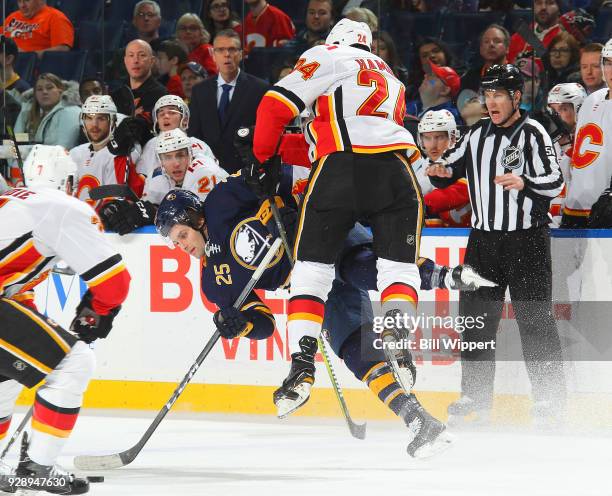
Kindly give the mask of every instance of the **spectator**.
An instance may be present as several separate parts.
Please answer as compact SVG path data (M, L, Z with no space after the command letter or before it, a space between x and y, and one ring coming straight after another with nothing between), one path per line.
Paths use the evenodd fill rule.
M465 90L460 93L458 100L457 107L466 126L471 126L478 122L479 120L488 115L486 109L478 95L470 90Z
M407 101L418 99L419 95L419 88L423 80L425 74L424 69L425 66L429 67L429 60L439 66L446 66L451 67L453 63L453 58L449 48L442 42L433 38L424 38L416 45L415 50L414 59L416 62L414 68L410 73L410 79L409 84L406 88Z
M559 23L560 11L560 0L534 0L535 20L535 27L532 23L530 26L536 36L542 43L547 48L552 40L561 31L561 27ZM519 59L529 57L533 49L518 32L511 36L508 58L509 62L512 63ZM537 62L541 63L539 57Z
M216 34L222 30L229 29L234 29L242 39L242 25L239 17L236 12L231 10L230 0L208 0L203 10L202 19L206 30L209 32L211 39L215 38Z
M271 47L282 46L295 37L295 28L290 17L281 10L271 5L265 0L244 0L249 7L249 11L246 16L244 24L244 37L246 45L245 50L247 52L254 47Z
M6 126L14 127L18 116L21 110L21 104L10 92L4 89L0 88L0 102L2 106L2 112L0 112L0 133L3 137L7 135Z
M80 99L82 104L86 101L89 96L96 95L102 95L107 94L107 88L105 83L101 79L94 77L86 78L81 80L79 87L79 91Z
M189 62L183 65L179 70L179 75L181 79L185 103L189 104L192 94L192 87L208 78L208 74L202 66L196 62Z
M0 44L0 82L2 85L2 89L13 95L17 100L23 92L31 88L30 84L24 80L15 72L14 68L18 55L17 45L13 39L2 36Z
M239 67L242 57L240 38L233 30L225 30L218 33L214 41L214 56L219 68L219 75L202 82L193 88L190 106L191 116L187 134L202 140L209 145L223 168L230 173L240 170L243 165L233 143L235 132L240 126L254 126L257 108L261 99L268 88L268 83L241 71Z
M45 51L69 51L74 45L74 27L68 18L60 11L46 5L46 0L23 0L18 2L19 9L8 16L5 21L3 30L5 35L14 39L20 51L29 52L36 52L40 58Z
M404 65L399 55L395 44L390 34L385 31L381 31L374 36L372 46L372 52L376 54L386 62L391 68L395 76L406 86L409 84L409 75L408 70Z
M217 74L218 70L214 59L210 42L210 35L206 30L203 23L197 15L192 13L188 13L181 16L177 22L176 33L176 37L187 47L188 53L188 60L196 62L206 69L209 74Z
M296 54L300 54L325 40L334 22L333 13L332 15L333 5L332 0L310 0L307 7L305 22L305 28L297 34L296 38L290 42L287 46L294 48Z
M579 81L580 77L579 72L580 49L578 43L571 34L562 31L550 42L544 64L547 74L547 82L543 92L547 93L554 86L560 83Z
M43 73L37 79L34 88L24 93L22 108L15 125L15 133L28 133L31 140L47 145L60 145L67 149L74 147L78 143L79 133L79 123L80 103L77 82L63 81L55 75L50 73Z
M294 58L289 58L284 60L279 64L272 68L270 81L273 85L292 72L298 59Z
M167 92L166 88L159 83L152 75L152 70L155 60L151 47L145 40L132 40L126 47L125 51L124 62L129 78L125 85L115 90L111 96L116 105L119 112L129 116L145 114L145 117L150 114L156 101Z
M601 53L603 49L603 45L599 43L586 44L581 50L580 61L580 72L583 86L585 89L588 95L596 91L605 87L602 75L601 61Z
M430 61L431 71L425 77L419 89L420 100L408 104L407 113L419 116L419 117L428 111L447 110L452 114L456 122L463 123L458 110L452 101L458 95L460 88L460 79L457 73L452 68L439 66Z
M160 6L154 0L141 0L134 6L132 24L126 36L126 41L131 41L135 39L140 39L150 44L160 39L159 30L162 18Z
M542 71L537 63L534 63L530 57L526 59L520 59L516 61L516 66L522 74L524 81L524 90L521 97L520 109L527 111L532 117L536 117L541 122L547 119L543 119L540 111L542 107L541 77Z
M184 98L184 94L181 79L178 73L178 68L187 62L187 52L179 42L172 40L167 40L161 43L157 53L159 82L165 86L169 93Z
M370 9L362 7L356 7L350 9L345 12L345 17L354 21L363 22L369 26L372 33L378 32L378 19L374 13Z
M510 35L507 29L500 25L496 24L492 24L483 31L480 37L479 44L480 55L483 63L471 67L461 78L461 90L468 89L474 91L478 91L480 87L481 78L489 67L493 65L506 63L507 59L510 41Z

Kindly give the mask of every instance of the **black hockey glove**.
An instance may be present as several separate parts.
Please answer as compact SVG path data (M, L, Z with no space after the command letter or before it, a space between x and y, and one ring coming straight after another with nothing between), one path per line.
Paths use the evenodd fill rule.
M293 238L296 231L296 227L298 218L298 212L294 209L290 207L283 207L279 209L280 217L288 239L291 245ZM275 221L272 219L268 222L268 226L271 232L274 237L279 237L280 235Z
M588 219L588 228L612 228L612 190L608 187L593 205Z
M120 156L129 154L136 144L140 144L142 148L152 136L147 119L139 117L125 117L117 127L113 134L113 139L110 140L107 146L110 152L114 155Z
M245 178L245 181L256 196L261 200L270 196L276 194L280 178L281 161L280 156L274 156L261 164L255 160L249 166L244 168L242 172Z
M560 228L567 229L584 229L588 227L589 218L583 216L579 216L569 215L563 212Z
M243 336L249 333L253 327L252 323L247 321L247 320L241 311L233 307L230 307L216 312L213 317L214 322L222 337L229 339Z
M114 200L103 205L99 211L99 215L106 229L114 231L121 235L128 234L140 227L153 224L157 208L155 205L150 202L141 200L136 202L132 202L125 200Z
M95 312L92 307L93 295L89 289L84 295L80 303L76 309L76 315L70 326L70 331L76 334L80 340L88 344L99 338L106 338L111 330L113 321L120 310L121 306L116 307L110 311L108 315L101 315Z

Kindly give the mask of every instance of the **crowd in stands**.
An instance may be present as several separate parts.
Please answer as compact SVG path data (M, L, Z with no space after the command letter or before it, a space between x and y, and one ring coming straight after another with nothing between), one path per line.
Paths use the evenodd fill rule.
M62 146L68 151L86 143L94 144L95 126L86 128L82 106L91 96L110 95L114 111L109 113L107 142L113 143L111 165L117 168L116 157L128 157L137 162L148 141L160 132L156 104L165 95L176 95L185 105L166 105L182 117L177 125L188 137L204 144L227 174L241 169L243 163L232 141L238 127L254 125L257 104L270 86L292 71L302 52L324 42L334 23L343 17L367 23L374 34L373 51L383 59L406 88L406 127L414 134L425 156L438 154L438 144L423 135L435 131L419 122L441 122L447 139L441 144L451 147L463 129L487 115L478 92L482 75L494 64L512 63L518 67L526 82L520 107L554 134L556 121L550 117L549 93L561 83L579 83L587 96L607 86L602 75L601 54L605 42L612 37L612 3L599 0L424 0L174 0L90 0L25 0L6 2L10 10L4 14L0 55L0 88L3 110L0 119L1 132L27 133L27 142ZM463 213L453 222L442 222L438 211L428 211L432 225L469 225L469 217L461 209L468 203L465 195L446 210L460 209ZM14 160L4 158L2 173L14 184L20 181Z

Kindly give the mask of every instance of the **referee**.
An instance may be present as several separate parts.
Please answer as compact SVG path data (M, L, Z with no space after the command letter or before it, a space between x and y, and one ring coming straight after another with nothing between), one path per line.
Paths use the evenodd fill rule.
M563 181L551 139L542 126L519 109L524 83L521 73L515 66L508 64L490 66L482 80L481 88L489 116L472 126L453 149L447 151L440 161L429 166L426 172L435 187L446 187L461 177L467 177L472 211L472 227L464 261L484 277L498 283L497 287L484 287L471 293L460 292L460 314L484 319L484 327L465 330L462 337L464 342L485 342L495 338L500 320L506 289L509 290L520 333L524 358L532 386L534 419L544 421L554 418L564 407L565 389L560 342L552 310L551 254L548 211L550 200L561 192ZM480 421L486 422L492 405L495 370L495 350L485 349L462 352L462 394L460 399L449 406L449 414L455 421L474 413Z

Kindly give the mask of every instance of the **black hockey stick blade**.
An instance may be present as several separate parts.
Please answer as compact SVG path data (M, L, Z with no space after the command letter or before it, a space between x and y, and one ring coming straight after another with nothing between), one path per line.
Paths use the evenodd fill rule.
M211 337L169 400L165 404L140 440L132 447L122 452L108 455L87 455L74 457L74 466L81 470L106 470L118 468L130 464L137 456L182 393L214 346L220 338L220 334L217 329ZM281 239L277 237L257 268L252 275L250 280L245 286L233 305L236 308L241 308L244 302L269 264L277 253L282 243Z
M89 191L89 198L96 201L108 198L123 198L134 201L139 201L138 197L128 185L124 184L112 184L108 185L104 185L94 188Z
M33 413L33 407L31 407L26 414L8 442L4 449L0 455L0 461L3 460L10 449L25 428Z

